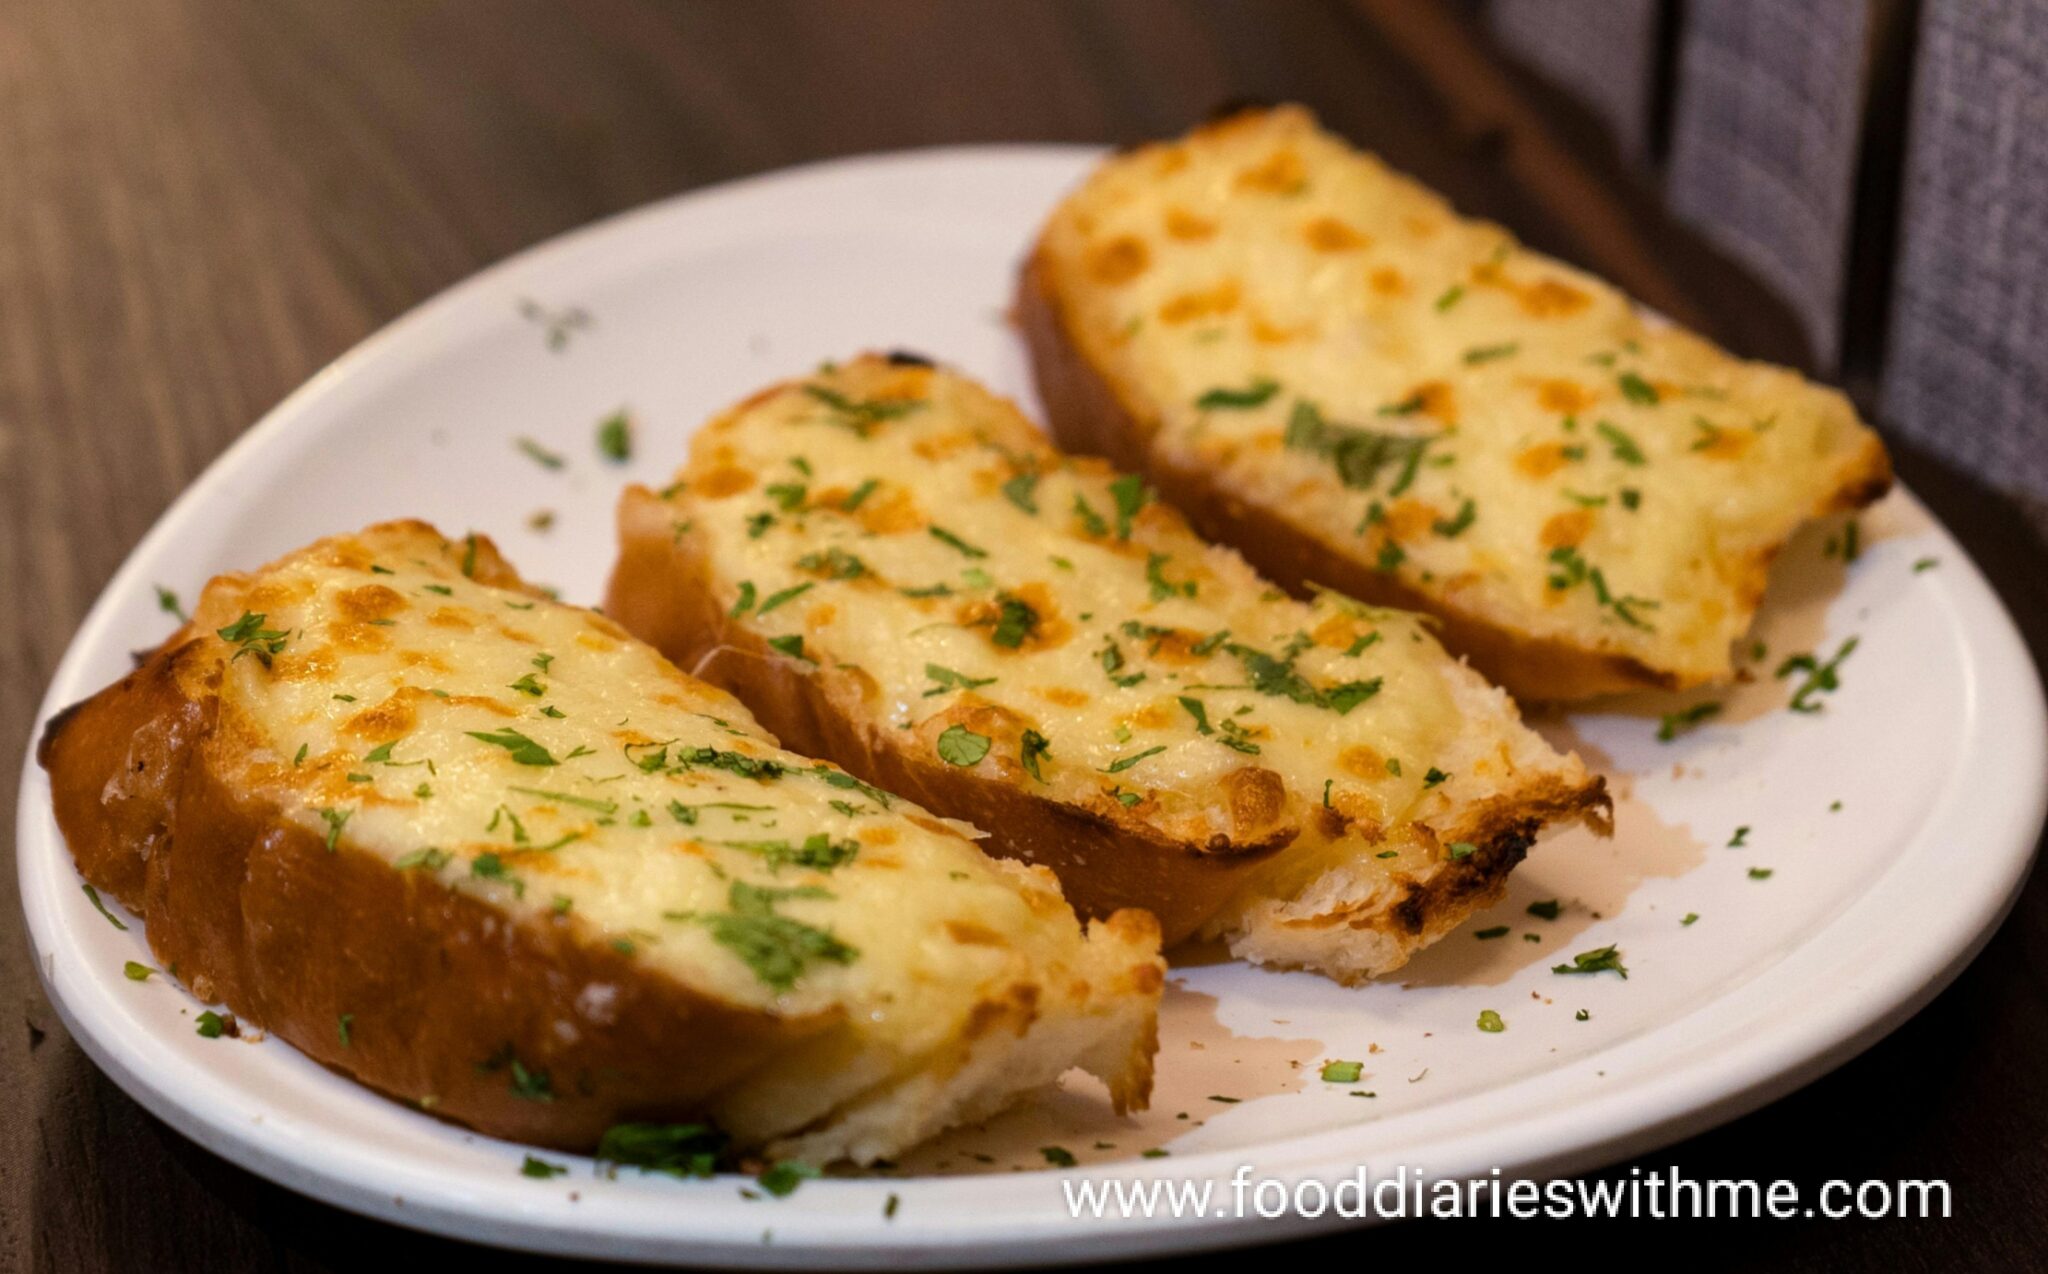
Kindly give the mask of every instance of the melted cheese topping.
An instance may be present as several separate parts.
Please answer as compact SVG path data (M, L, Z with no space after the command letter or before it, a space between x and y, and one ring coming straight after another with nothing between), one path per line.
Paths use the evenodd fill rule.
M228 756L249 791L275 801L298 827L478 896L523 921L569 925L660 972L729 1002L792 1014L841 1009L869 1035L912 1051L941 1041L1000 977L1028 983L1075 971L1083 936L1048 876L994 861L915 806L864 786L836 769L780 750L734 699L682 673L600 615L478 580L476 543L448 543L419 527L393 526L323 542L246 580L229 577L208 588L194 630L237 649L221 688Z
M1159 428L1150 445L1163 463L1214 476L1219 485L1429 597L1512 630L1626 655L1693 680L1727 675L1729 644L1748 626L1770 554L1794 528L1870 467L1877 444L1843 396L1776 367L1736 360L1696 337L1645 320L1616 289L1518 244L1500 227L1459 218L1441 198L1319 129L1304 110L1247 114L1107 161L1052 217L1039 248L1073 336L1140 419Z
M1205 545L1137 480L1053 450L1010 404L959 376L867 358L759 396L700 432L689 465L666 498L732 621L765 639L801 672L838 678L863 700L859 715L912 750L1124 823L1140 822L1194 843L1301 838L1352 852L1417 820L1448 821L1465 802L1496 792L1517 772L1566 764L1519 724L1510 705L1444 652L1414 615L1366 608L1335 595L1300 604L1267 585L1231 550ZM1438 857L1426 836L1396 867L1422 870Z

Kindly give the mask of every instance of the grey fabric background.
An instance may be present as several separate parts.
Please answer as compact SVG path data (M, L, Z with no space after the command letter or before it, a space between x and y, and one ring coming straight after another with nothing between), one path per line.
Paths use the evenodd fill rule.
M2041 0L1941 0L1926 8L1919 47L1907 155L1902 238L1883 381L1882 406L1886 422L1997 485L2031 496L2037 526L2048 521L2048 384L2048 4Z
M1611 132L1618 153L1631 163L1646 163L1652 158L1658 42L1663 18L1661 0L1492 0L1484 14L1494 35L1552 83L1573 93Z
M1829 374L1837 365L1862 100L1867 5L1861 0L1797 3L1786 0L1713 0L1686 7L1675 87L1666 188L1672 211L1697 225L1784 297L1802 320L1819 371Z
M1754 270L1798 314L1823 377L1842 371L1844 351L1864 340L1856 375L1877 388L1865 398L1880 425L2019 500L2048 535L2048 0L1488 0L1487 24L1506 52L1575 96L1612 130L1617 149L1662 186L1672 209ZM1902 56L1875 57L1878 42L1897 39Z

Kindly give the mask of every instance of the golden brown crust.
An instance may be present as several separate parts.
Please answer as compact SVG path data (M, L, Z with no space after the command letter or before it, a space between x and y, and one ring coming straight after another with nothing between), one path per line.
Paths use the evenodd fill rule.
M604 947L580 941L567 917L539 925L515 923L484 902L342 843L331 853L319 837L226 786L207 752L218 708L206 688L220 676L197 641L157 650L136 672L51 721L37 754L51 777L56 816L87 881L147 918L147 938L157 959L203 999L219 1003L319 1061L399 1100L494 1136L571 1150L589 1150L610 1125L628 1120L680 1121L700 1116L715 1095L790 1042L832 1028L832 1017L779 1018L714 1002ZM513 1059L530 1075L546 1075L546 1099L520 1095L513 1082Z
M1121 469L1143 473L1204 537L1236 548L1262 575L1302 596L1318 584L1370 603L1426 612L1438 618L1443 643L1516 697L1530 701L1568 701L1639 690L1675 690L1699 683L1622 655L1517 631L1406 586L1368 562L1344 555L1297 528L1272 509L1245 504L1218 485L1208 473L1186 471L1161 461L1149 443L1159 423L1124 397L1081 350L1054 289L1040 250L1028 258L1020 274L1013 315L1027 346L1037 386L1055 439L1067 450L1106 456ZM1874 434L1812 517L1860 508L1883 496L1893 480L1889 457ZM1753 595L1760 598L1767 561L1754 565Z
M1290 843L1299 831L1291 826L1253 843L1196 844L1169 837L1137 820L1120 822L933 760L928 749L909 750L880 730L861 708L862 688L853 677L822 670L806 675L741 625L732 624L716 601L693 535L673 535L665 505L648 489L634 485L623 494L619 514L621 550L606 597L605 613L680 667L735 694L786 748L826 758L870 783L991 833L983 848L1054 870L1071 905L1085 918L1111 917L1129 907L1154 914L1166 946L1189 936L1260 863Z

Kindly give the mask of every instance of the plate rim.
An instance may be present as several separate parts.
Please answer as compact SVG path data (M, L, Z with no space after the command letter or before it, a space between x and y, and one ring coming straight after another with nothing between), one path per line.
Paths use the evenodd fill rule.
M783 1266L825 1259L841 1265L1006 1264L1005 1251L1029 1242L1032 1262L1071 1261L1266 1242L1354 1223L1338 1218L1174 1218L1171 1222L1073 1222L1057 1207L965 1227L902 1220L884 1231L874 1223L884 1192L933 1186L897 1178L816 1183L805 1194L840 1192L867 1212L794 1210L772 1214L788 1235L762 1247L756 1210L715 1239L692 1227L625 1234L560 1223L549 1207L519 1212L430 1185L394 1203L390 1189L295 1159L269 1127L191 1104L152 1074L136 1039L107 1038L67 997L52 961L62 918L43 901L72 864L52 821L35 745L50 715L83 693L74 686L126 593L139 585L145 566L242 469L294 432L328 395L381 366L401 369L433 355L405 354L417 335L494 293L506 279L547 270L604 242L720 202L745 200L778 186L893 175L899 169L986 163L1070 165L1076 175L1104 149L1087 145L1012 143L920 148L828 159L687 190L540 241L451 284L378 328L287 395L223 450L164 510L117 568L70 639L33 719L18 795L17 868L37 974L64 1024L97 1065L144 1107L205 1148L300 1193L396 1224L507 1247L628 1261L677 1255L730 1266ZM1964 968L1996 930L2026 882L2048 806L2048 721L2039 676L2008 612L1963 547L1929 514L1945 545L1950 617L1972 659L1964 743L1928 813L1891 864L1784 958L1815 960L1814 944L1880 903L1945 812L1960 804L1962 815L1941 834L1959 843L2006 847L1977 859L1966 907L1953 901L1917 943L1896 946L1880 980L1814 1003L1794 1026L1591 1097L1501 1131L1433 1135L1436 1153L1457 1160L1489 1142L1491 1160L1534 1176L1563 1175L1652 1150L1747 1113L1845 1063L1922 1008ZM1247 1150L1201 1152L1160 1164L1109 1163L1062 1174L1097 1177L1202 1176L1206 1161L1259 1155L1269 1176L1318 1175L1381 1156L1326 1157L1331 1145L1357 1128L1277 1139ZM1957 788L1975 761L1974 775L2011 774L2010 792L1971 804ZM1551 1070L1444 1104L1451 1108L1557 1076ZM1672 1032L1688 1016L1594 1054L1606 1058ZM1703 1004L1740 1006L1759 996L1758 978ZM104 977L68 969L86 997ZM1994 739L2010 745L1987 758L1979 754Z

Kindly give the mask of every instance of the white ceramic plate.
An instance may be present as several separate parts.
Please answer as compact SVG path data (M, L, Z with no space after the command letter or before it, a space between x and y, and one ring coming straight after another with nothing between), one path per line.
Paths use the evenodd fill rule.
M744 1200L737 1181L595 1176L588 1160L551 1182L521 1176L522 1148L473 1136L355 1088L282 1044L200 1039L192 999L165 979L125 980L123 961L149 959L138 923L117 931L84 898L33 762L24 776L18 845L22 892L43 977L69 1028L98 1063L143 1105L208 1148L290 1187L372 1216L486 1242L588 1256L753 1265L1027 1264L1258 1241L1335 1223L1331 1217L1070 1220L1062 1177L1228 1177L1240 1163L1288 1180L1418 1168L1432 1176L1579 1171L1639 1153L1752 1109L1836 1065L1915 1011L1966 962L2008 908L2041 827L2047 769L2040 687L2014 628L1974 565L1910 497L1900 493L1862 519L1864 553L1849 567L1824 554L1825 527L1789 549L1762 627L1771 655L1716 719L1669 744L1656 741L1660 704L1624 705L1547 725L1612 774L1624 795L1612 843L1571 835L1544 844L1515 877L1507 900L1384 984L1356 989L1201 957L1179 969L1166 1008L1157 1105L1132 1124L1111 1119L1081 1082L989 1127L957 1131L886 1178L813 1181L786 1200ZM612 558L612 505L623 479L662 482L699 420L764 383L868 347L925 350L1032 402L1020 349L1002 318L1018 257L1044 212L1094 156L1070 147L938 151L827 164L682 197L581 231L487 271L410 314L315 378L247 434L159 522L106 589L56 675L45 715L110 682L167 629L153 585L193 596L209 573L254 564L321 535L402 514L490 532L529 576L594 601ZM1821 713L1793 714L1772 668L1798 649L1832 655L1851 634L1860 641ZM609 464L592 444L597 421L624 405L639 425L631 463ZM1622 948L1630 976L1557 976L1552 964L1607 943ZM1323 1059L1363 1060L1359 1083L1323 1084ZM524 435L569 460L551 472L514 447ZM1081 1166L1049 1171L1038 1147L1067 1146ZM1530 901L1562 899L1555 922L1527 913ZM1498 1035L1474 1029L1489 1007L1508 1022ZM556 515L544 534L526 523L541 508Z

